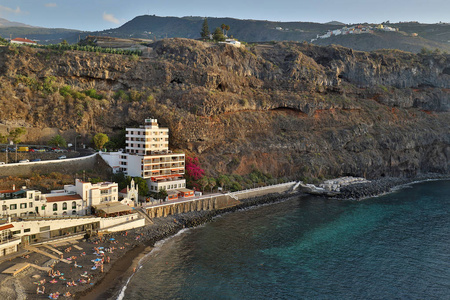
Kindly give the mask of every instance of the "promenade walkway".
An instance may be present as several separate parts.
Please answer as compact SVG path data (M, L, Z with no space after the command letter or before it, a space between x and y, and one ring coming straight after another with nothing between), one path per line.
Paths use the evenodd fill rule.
M282 190L289 186L294 186L297 182L293 181L291 182L285 183L266 186L250 189L243 190L234 192L222 193L217 193L205 194L201 196L196 196L187 198L183 198L164 202L158 202L145 204L141 206L143 209L159 207L175 204L187 202L195 201L203 199L209 199L215 197L224 196L228 196L236 200L257 196L262 192L272 190L275 192L278 190Z

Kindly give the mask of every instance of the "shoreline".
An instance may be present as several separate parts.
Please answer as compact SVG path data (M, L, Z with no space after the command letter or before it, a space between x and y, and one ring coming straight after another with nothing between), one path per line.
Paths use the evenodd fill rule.
M292 197L300 195L309 195L299 192L291 194L271 194L242 200L242 204L234 207L213 211L205 211L193 212L162 218L160 219L175 219L179 223L184 225L174 232L159 239L153 241L153 243L147 240L147 247L153 247L156 242L172 236L184 228L192 228L210 222L214 217L246 208L285 201ZM363 196L356 199L361 200L382 195L393 192L406 186L427 181L444 180L450 180L450 175L440 174L422 174L411 178L398 178L388 177L375 180L362 184L356 184L343 195L340 197L327 197L330 199L346 200L356 200L354 198L344 198L347 193L354 193L358 189ZM142 251L137 254L129 268L122 273L120 277L120 284L118 285L101 281L90 289L80 298L75 298L81 300L102 299L117 299L127 282L133 274L133 267L137 268L139 263L151 250L147 252Z
M246 208L261 205L281 202L302 194L303 193L283 194L276 193L242 200L242 204L237 206L213 211L198 211L160 218L162 222L156 226L166 227L168 219L177 221L173 223L178 226L170 226L172 230L170 234L161 235L160 238L152 238L144 242L145 245L135 247L129 251L124 255L125 259L119 259L113 263L111 269L107 271L106 275L91 288L77 294L76 299L84 300L103 299L116 299L133 273L133 269L138 267L141 260L153 249L156 242L172 237L184 228L193 228L201 225L210 222L214 217ZM130 258L125 257L133 253L134 257ZM145 230L152 225L148 225L142 229ZM130 266L124 270L123 265ZM108 278L115 279L110 281ZM115 275L108 275L110 273Z
M160 218L154 218L152 224L125 232L106 234L100 246L111 247L109 238L115 238L124 249L120 251L117 249L114 254L105 254L111 257L111 263L104 265L105 269L103 273L88 271L93 274L91 285L80 285L70 288L62 287L56 288L56 285L46 286L49 291L70 291L74 294L72 299L88 300L93 299L117 299L123 289L134 273L134 268L138 269L140 262L153 250L156 243L173 236L185 228L192 228L209 222L218 216L251 207L282 202L292 198L308 194L297 191L290 193L272 193L251 198L241 199L241 204L219 210L207 211L196 211ZM345 187L339 197L326 197L332 200L356 199L360 200L385 194L415 183L438 180L450 180L450 175L432 174L424 174L411 178L383 178L362 184L356 184ZM35 290L37 285L33 285L29 275L39 273L36 269L33 268L8 281L17 285L22 285L26 299L38 299L49 298L36 295ZM80 278L81 270L68 266L63 263L58 263L55 268L64 272L72 278ZM86 253L91 253L92 248L96 246L93 241L87 242L80 241L77 245L82 246ZM88 267L91 258L81 261L81 256L78 262ZM347 196L358 196L358 198L352 198ZM24 261L19 258L19 263ZM41 272L42 278L46 277ZM21 289L16 289L17 293Z

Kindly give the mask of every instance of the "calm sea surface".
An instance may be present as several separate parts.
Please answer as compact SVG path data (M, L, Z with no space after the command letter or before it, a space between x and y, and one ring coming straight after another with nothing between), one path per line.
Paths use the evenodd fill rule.
M283 202L224 215L201 227L187 230L159 244L148 256L128 284L122 299L316 299L450 299L450 181L437 181L417 184L388 195L358 202L352 201L339 201L313 197L299 197Z

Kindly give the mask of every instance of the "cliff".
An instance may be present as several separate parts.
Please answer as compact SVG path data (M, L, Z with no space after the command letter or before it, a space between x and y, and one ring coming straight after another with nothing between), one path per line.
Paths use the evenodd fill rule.
M209 174L227 173L246 174L256 169L274 176L318 177L348 175L369 177L412 175L425 172L449 173L450 142L450 55L419 55L398 51L361 52L337 46L324 47L294 43L272 43L244 49L183 39L170 39L156 42L142 58L100 53L40 50L23 47L19 49L0 48L0 133L24 125L28 130L27 141L44 142L59 131L70 140L78 133L83 134L81 140L87 142L97 131L112 135L123 127L142 124L144 117L157 117L162 126L169 126L171 133L170 146L199 157Z

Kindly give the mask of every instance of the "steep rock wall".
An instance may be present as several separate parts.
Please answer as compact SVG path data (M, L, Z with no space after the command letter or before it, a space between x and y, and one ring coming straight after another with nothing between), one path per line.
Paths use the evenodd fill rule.
M170 39L155 43L151 57L137 59L125 56L71 51L62 52L25 48L18 50L0 48L0 119L5 133L19 124L28 128L29 140L45 142L56 130L71 139L80 132L86 144L97 131L111 134L126 126L137 126L150 116L158 118L162 126L168 126L171 132L170 147L184 150L189 155L198 155L210 174L227 173L246 174L255 168L278 177L302 176L311 177L351 175L371 177L409 175L425 172L449 172L450 116L450 61L448 55L416 55L399 51L359 52L337 46L319 47L307 44L285 43L252 46L246 49L182 39ZM60 91L66 84L79 93L93 88L103 96L101 100L75 94L63 96ZM31 134L48 130L48 135Z

